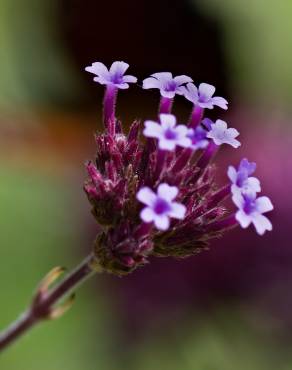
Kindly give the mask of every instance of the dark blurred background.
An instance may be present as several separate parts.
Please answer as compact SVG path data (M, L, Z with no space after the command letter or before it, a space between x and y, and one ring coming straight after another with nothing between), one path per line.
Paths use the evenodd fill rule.
M252 230L234 230L221 240L212 243L209 250L187 260L153 259L150 264L127 277L121 278L105 275L98 276L80 290L73 308L59 321L42 324L0 357L0 368L4 370L61 370L130 369L255 370L292 369L292 246L290 240L292 202L290 195L292 184L291 146L292 50L292 2L288 0L277 2L258 0L142 0L138 1L50 0L0 0L0 226L0 289L1 293L0 326L4 327L26 306L33 288L46 272L56 265L74 266L90 249L97 230L81 186L85 177L84 162L95 154L93 133L101 127L101 102L103 90L83 68L96 60L109 65L117 59L130 63L129 71L141 81L151 73L165 71L192 76L195 82L207 82L215 85L219 94L231 101L228 113L216 110L208 115L226 120L241 132L242 147L236 151L228 148L221 150L217 164L222 169L218 181L225 182L228 164L236 165L243 156L258 163L257 175L262 179L264 193L272 198L276 210L271 215L275 230L261 238ZM118 96L118 114L126 127L135 118L155 118L159 97L157 90L144 91L137 85ZM178 96L173 110L182 121L187 118L190 108L188 102Z

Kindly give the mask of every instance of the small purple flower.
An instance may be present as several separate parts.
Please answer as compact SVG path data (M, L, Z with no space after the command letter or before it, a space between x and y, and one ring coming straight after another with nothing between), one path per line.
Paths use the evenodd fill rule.
M177 94L182 95L183 93L182 85L193 81L190 77L183 75L173 77L171 72L162 72L158 73L151 74L151 77L144 79L143 84L143 89L159 88L160 94L164 97L172 99Z
M250 162L245 158L241 160L241 161L238 167L238 171L234 166L229 166L227 174L232 183L231 190L233 194L237 192L246 193L256 193L261 191L260 181L255 177L248 177L253 174L256 168L256 163Z
M247 228L252 222L256 230L259 235L263 235L266 230L271 231L272 229L272 225L268 218L262 214L273 210L273 205L268 197L264 196L257 198L255 193L243 194L237 193L233 195L232 200L239 210L237 211L235 216L242 228Z
M176 125L176 116L169 114L160 114L160 120L161 124L154 121L145 121L145 128L143 133L146 137L157 138L159 141L159 148L162 150L166 150L173 151L177 145L186 148L191 146L191 139L187 137L188 129L185 125Z
M215 92L215 87L209 84L205 83L201 83L198 88L192 83L188 83L186 87L182 87L183 93L185 97L195 105L202 108L213 109L215 105L225 110L228 110L227 102L224 98L220 97L212 97Z
M175 186L170 186L165 183L159 185L156 194L148 187L141 188L137 194L137 199L147 206L141 211L140 216L143 221L147 223L154 222L157 229L162 230L168 230L170 223L169 217L183 220L186 212L186 207L179 203L173 201L176 197L178 193L178 188Z
M239 135L239 133L236 129L232 128L227 128L227 123L224 121L219 119L215 121L217 122L211 124L211 128L207 134L207 138L213 139L214 143L217 145L228 144L235 148L238 148L241 144L238 140L234 139Z
M205 149L208 145L209 141L207 139L207 133L205 129L200 126L199 126L194 129L189 129L188 132L187 137L191 139L192 143L193 144L189 147L194 150L201 149Z
M129 75L124 75L129 66L130 65L126 63L121 61L115 61L111 66L109 70L107 68L104 64L100 62L96 62L89 66L85 68L86 71L94 74L98 77L94 77L94 81L99 83L103 85L112 85L120 89L125 89L129 88L129 83L137 83L137 78L133 76Z

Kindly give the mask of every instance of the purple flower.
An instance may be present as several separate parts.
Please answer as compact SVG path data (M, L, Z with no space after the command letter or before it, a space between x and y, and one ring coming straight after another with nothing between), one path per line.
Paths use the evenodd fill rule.
M162 150L166 150L173 151L177 145L186 148L191 146L191 139L187 137L188 129L185 125L176 125L176 116L169 114L160 114L160 120L161 124L154 121L145 121L145 128L143 133L146 137L157 138L159 141L159 148Z
M237 193L233 195L232 200L239 210L237 211L235 216L242 228L247 228L252 222L256 230L259 235L263 235L266 230L271 231L272 229L272 225L268 218L262 214L273 210L273 205L268 197L264 196L257 198L255 193L243 194Z
M175 94L183 95L182 85L193 81L190 77L183 75L177 76L173 78L172 73L168 72L162 72L158 73L151 74L151 77L144 79L143 84L143 89L159 88L160 93L163 97L170 98L174 98Z
M137 83L137 78L133 76L129 75L124 75L129 66L130 65L126 63L121 61L117 61L111 64L109 71L104 64L100 62L96 62L91 65L85 68L86 71L94 74L98 77L94 77L94 81L99 83L103 85L112 85L120 89L125 89L129 88L129 83Z
M237 192L248 193L256 193L261 191L260 181L255 177L248 177L253 174L256 168L256 163L250 162L245 158L241 160L241 161L238 167L238 171L234 166L229 166L227 174L232 183L231 189L233 194Z
M239 133L236 129L232 128L227 128L227 123L224 121L219 119L215 121L217 122L211 124L211 128L209 132L207 133L207 137L213 140L216 145L228 144L235 148L238 148L241 144L238 140L234 139L239 135Z
M195 105L202 108L213 109L215 105L225 110L228 110L227 102L224 98L220 97L212 97L215 92L215 87L209 84L205 83L201 83L198 88L192 83L188 83L186 87L182 87L183 93L185 97Z
M189 129L188 132L187 137L190 138L192 143L190 147L194 150L201 149L203 149L207 147L209 142L207 139L207 133L205 129L204 129L200 126L199 126L194 129Z
M162 230L168 230L170 223L169 217L183 220L186 212L186 207L179 203L173 201L176 197L178 193L178 188L175 186L170 186L165 183L159 185L156 194L148 187L141 188L137 194L137 199L147 206L141 211L140 216L143 221L147 223L154 222L157 229Z

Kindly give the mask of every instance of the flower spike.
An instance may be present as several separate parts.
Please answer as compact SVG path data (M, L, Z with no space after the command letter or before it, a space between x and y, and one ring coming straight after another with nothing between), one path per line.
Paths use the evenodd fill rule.
M215 181L216 169L213 163L216 154L222 144L228 144L237 149L241 144L237 139L239 132L234 128L228 128L226 122L219 119L214 122L204 117L204 110L217 106L227 110L227 100L214 96L215 89L212 85L202 84L198 88L189 82L190 78L186 76L173 77L171 73L156 73L143 81L143 89L157 88L161 91L160 112L157 121L146 120L143 125L138 121L134 121L127 134L110 109L106 109L113 101L110 94L119 89L111 83L107 87L108 106L105 97L105 106L108 128L105 133L96 135L97 151L95 160L87 163L88 178L84 185L84 189L92 206L92 212L101 229L95 243L94 254L96 261L103 270L119 275L125 275L148 262L150 255L161 256L186 257L197 253L206 247L211 239L222 236L227 230L239 225L245 226L247 222L255 224L257 232L261 233L272 228L263 214L269 207L265 197L256 198L256 193L260 191L259 181L251 176L255 169L255 164L243 159L238 168L228 167L229 182L220 189ZM183 93L194 105L189 125L178 124L176 116L170 113L174 96ZM226 209L224 202L229 197L233 197L239 209L236 213ZM262 202L266 203L266 208L261 208Z

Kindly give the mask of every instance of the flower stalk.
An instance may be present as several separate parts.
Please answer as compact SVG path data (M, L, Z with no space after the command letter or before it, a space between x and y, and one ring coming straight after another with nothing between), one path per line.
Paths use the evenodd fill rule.
M63 315L72 305L74 298L74 293L67 298L70 293L78 286L84 282L96 272L98 271L93 254L91 254L75 269L66 275L64 279L58 283L55 287L49 290L51 284L55 282L64 271L64 269L58 267L53 269L41 282L33 299L29 308L14 322L0 333L0 352L17 340L23 335L33 328L37 324L44 320L57 318ZM58 306L55 305L66 298L68 299Z
M107 86L106 91L104 96L103 107L103 122L105 127L107 131L110 135L115 135L115 110L117 94L117 90L119 90L115 87L116 86L111 85Z

